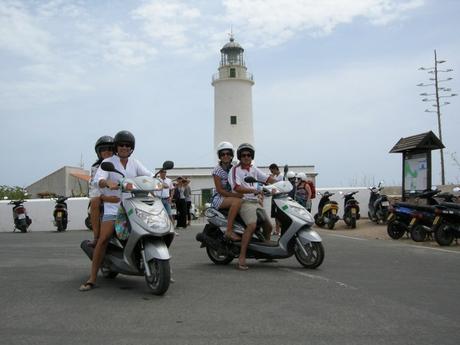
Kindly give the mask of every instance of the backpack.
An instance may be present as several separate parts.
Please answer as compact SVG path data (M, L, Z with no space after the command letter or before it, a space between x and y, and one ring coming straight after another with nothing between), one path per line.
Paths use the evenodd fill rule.
M307 181L307 183L310 187L311 191L311 199L314 199L316 196L316 190L315 186L312 181Z

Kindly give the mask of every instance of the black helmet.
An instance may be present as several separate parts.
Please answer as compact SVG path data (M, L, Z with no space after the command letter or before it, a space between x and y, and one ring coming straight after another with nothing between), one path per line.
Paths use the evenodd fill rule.
M114 139L110 136L101 136L96 142L95 147L95 151L99 159L101 159L100 152L102 147L105 147L110 146L112 149L113 150Z
M117 133L114 138L114 143L115 149L121 143L130 143L131 145L131 150L134 151L135 145L135 139L134 135L130 132L126 130L122 130Z
M237 150L237 156L238 160L241 160L241 152L244 151L248 151L251 153L252 157L253 160L255 156L255 150L253 146L250 144L248 143L244 143L240 145Z

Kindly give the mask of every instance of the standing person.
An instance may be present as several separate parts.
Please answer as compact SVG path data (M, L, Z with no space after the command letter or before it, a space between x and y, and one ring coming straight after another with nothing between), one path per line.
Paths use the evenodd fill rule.
M181 176L177 180L177 182L174 194L174 199L176 207L176 219L177 221L176 228L186 228L186 214L187 210L186 208L185 189L184 180Z
M219 159L219 163L214 169L212 173L215 189L211 199L211 204L214 209L229 209L227 220L227 228L224 235L228 240L237 241L241 240L240 236L239 236L233 232L233 227L234 221L240 209L243 195L237 192L233 192L229 182L229 173L234 155L234 149L232 144L228 142L220 142L217 147L217 155Z
M89 279L85 283L80 286L80 291L87 291L92 290L95 286L98 271L103 261L108 243L114 231L114 222L117 216L121 198L130 196L130 193L121 193L118 182L122 176L115 172L108 172L103 170L99 167L96 173L94 180L103 191L104 194L116 197L118 202L104 202L104 214L102 220L99 239L96 244L91 265L91 271ZM103 161L113 163L114 167L128 178L140 176L148 176L152 177L153 173L145 168L139 161L132 157L130 157L134 150L135 146L135 138L131 132L124 130L117 133L114 138L114 148L116 155L106 159ZM128 184L127 189L130 189Z
M237 150L237 158L241 161L238 165L233 167L230 172L231 183L234 191L243 195L243 199L239 213L246 225L246 227L242 237L240 253L237 268L241 270L248 270L246 263L246 252L251 238L256 229L257 223L257 213L258 209L265 213L262 203L263 194L258 190L256 185L244 181L244 177L251 176L257 180L275 184L276 180L263 172L252 164L255 154L254 148L251 144L245 143L239 146ZM265 239L269 242L272 229L272 225L267 215L265 214L265 221L263 225Z
M296 201L308 210L308 205L310 209L311 211L311 196L312 192L310 187L308 183L307 182L307 178L306 174L301 172L297 174L298 181L297 186Z
M161 200L166 211L172 223L174 224L174 220L172 216L171 204L174 187L171 179L167 178L167 171L163 169L162 168L159 172L159 179L162 183L164 188L160 191L156 191L154 192L157 197L161 198Z
M270 173L271 171L270 177L274 178L277 182L283 180L283 175L281 175L278 165L276 163L272 163L269 167ZM280 224L278 220L276 218L276 206L275 208L272 204L271 211L271 217L276 219L275 220L275 230L272 234L279 236L280 234Z
M185 191L186 207L187 220L187 224L185 225L190 226L191 224L191 213L190 213L192 201L192 194L190 184L190 180L186 178L184 180Z

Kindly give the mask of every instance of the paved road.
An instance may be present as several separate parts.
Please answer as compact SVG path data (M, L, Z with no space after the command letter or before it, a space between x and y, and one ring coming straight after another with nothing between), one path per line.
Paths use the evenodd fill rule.
M195 225L190 229L182 231L174 243L172 265L176 281L162 298L150 295L141 277L119 277L112 281L100 279L98 289L82 294L77 287L86 279L90 264L79 248L79 242L91 234L85 230L62 233L47 232L23 234L0 233L0 344L182 344L366 344L460 344L459 268L460 251L414 246L404 242L354 238L328 231L321 231L325 243L326 259L318 270L305 270L292 258L269 264L250 260L250 270L246 272L237 271L233 265L219 267L211 263L194 238L201 226Z

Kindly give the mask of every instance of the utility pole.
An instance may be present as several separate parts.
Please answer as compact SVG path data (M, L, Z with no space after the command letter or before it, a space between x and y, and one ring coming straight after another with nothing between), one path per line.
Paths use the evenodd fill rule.
M423 102L436 102L431 106L436 108L436 110L425 109L425 112L433 112L437 113L438 131L439 139L442 141L441 110L440 112L440 107L450 104L449 102L440 103L440 98L445 98L457 96L458 95L454 93L448 94L442 94L442 92L450 92L452 89L444 87L439 87L439 83L449 81L453 79L451 76L445 79L438 79L438 73L448 72L452 72L454 69L450 69L442 70L438 69L438 64L446 63L446 60L438 60L436 50L434 50L434 67L420 67L419 70L425 70L429 73L434 75L434 77L429 78L429 80L435 82L427 84L421 83L416 86L423 86L421 87L434 85L435 89L435 93L427 94L429 93L421 93L420 95L427 98L422 99ZM445 185L445 177L444 158L443 149L440 150L441 170L441 179L442 185ZM435 96L434 100L426 97L427 96Z

